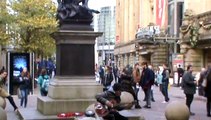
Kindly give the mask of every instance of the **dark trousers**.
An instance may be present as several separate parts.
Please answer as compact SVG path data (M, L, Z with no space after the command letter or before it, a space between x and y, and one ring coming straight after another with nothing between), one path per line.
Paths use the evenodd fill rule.
M186 96L186 104L189 109L190 112L190 110L191 104L193 100L194 96L194 94L185 94Z
M164 84L161 84L162 91L161 91L165 98L165 101L168 102L169 101L168 92L168 84L170 83L164 82L162 83Z
M125 117L120 114L116 111L112 111L108 113L110 114L106 115L108 116L102 117L106 120L127 120L129 119Z
M144 89L143 89L145 94L146 100L146 104L149 108L149 105L151 108L151 87L148 88Z
M207 110L207 114L210 115L211 113L210 114L211 108L211 97L207 97L207 105L206 103Z
M178 78L177 85L179 88L180 84L180 78L182 77L178 72Z
M12 106L13 106L14 110L18 109L17 108L17 107L14 101L13 97L9 96L7 97L6 97L9 101Z

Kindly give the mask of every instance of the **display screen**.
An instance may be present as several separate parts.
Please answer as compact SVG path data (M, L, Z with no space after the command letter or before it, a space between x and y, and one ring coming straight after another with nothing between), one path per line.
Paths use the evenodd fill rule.
M22 56L18 55L20 56L14 56L13 59L13 76L15 77L19 76L23 69L23 68L27 68L27 56Z

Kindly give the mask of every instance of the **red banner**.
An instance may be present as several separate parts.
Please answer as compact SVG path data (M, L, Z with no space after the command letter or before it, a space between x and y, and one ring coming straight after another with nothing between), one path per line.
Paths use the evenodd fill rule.
M167 10L168 5L168 1L167 3L168 0L156 0L156 24L161 27L163 28L164 26L164 29L167 25L167 14L168 10L167 12L168 8Z

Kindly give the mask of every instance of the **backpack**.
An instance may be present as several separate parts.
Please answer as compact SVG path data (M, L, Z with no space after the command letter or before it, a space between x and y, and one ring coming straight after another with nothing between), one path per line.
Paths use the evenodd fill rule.
M47 77L43 77L43 80L41 88L46 91L48 91L48 87L50 82L49 77L45 78Z

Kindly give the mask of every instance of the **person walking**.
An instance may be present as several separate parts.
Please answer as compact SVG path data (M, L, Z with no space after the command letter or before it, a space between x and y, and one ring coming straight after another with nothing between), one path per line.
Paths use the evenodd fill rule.
M151 87L154 83L153 75L152 75L153 73L152 72L148 67L147 62L142 62L142 69L144 70L142 70L140 83L143 90L145 94L146 98L146 106L145 104L144 108L151 108Z
M168 91L169 79L170 73L169 69L168 69L166 64L163 64L163 67L164 69L162 73L162 94L163 94L165 98L165 102L164 100L163 103L167 103L169 100Z
M162 66L158 66L158 68L156 74L156 83L158 84L160 92L162 93L162 82L163 76L162 75L163 71L163 67Z
M205 93L204 88L202 85L204 79L205 79L207 71L205 68L202 68L199 76L198 85L198 92L199 96L204 96L205 95L204 91Z
M31 84L31 79L30 74L27 70L27 68L23 68L23 71L22 71L20 76L19 79L20 84L19 89L20 87L21 97L20 105L22 108L23 104L24 102L24 107L28 106L27 105L28 100L28 96Z
M195 115L195 113L191 112L191 104L194 98L194 94L196 93L196 87L197 81L194 80L194 76L192 75L193 69L192 65L188 65L187 68L187 72L185 72L184 76L183 74L182 83L184 92L186 96L186 104L189 109L190 113L190 115Z
M151 101L154 102L155 102L154 96L153 93L154 86L155 78L155 73L153 69L152 65L149 65L148 67L151 71L152 74L151 74L153 77L153 83L151 87L151 93L150 91L151 97Z
M119 74L118 76L119 70L117 66L116 64L113 68L113 71L115 83L116 83L118 82L118 78Z
M207 82L205 88L205 95L207 99L206 107L207 109L207 116L210 117L211 117L211 93L210 95L211 91L211 66L208 66L206 77Z
M104 119L109 120L128 120L128 118L125 118L127 117L121 115L118 111L122 110L126 108L127 107L119 104L121 100L120 96L121 94L121 85L119 83L115 83L114 85L107 90L102 93L98 93L95 97L97 101L103 105L105 105L109 108L108 110L108 114L103 116Z
M182 69L180 64L179 63L177 70L178 76L178 80L177 87L180 87L180 80L182 77L184 73L183 67Z
M112 82L114 78L113 77L112 67L111 66L107 66L107 72L105 76L105 79L103 84L104 86L104 90L110 89L108 88L110 87Z
M45 88L43 88L43 84L44 80L49 80L50 78L51 77L47 74L47 70L46 69L42 69L41 72L41 74L38 79L38 83L40 87L40 92L41 96L47 96L48 91L45 90Z
M0 96L4 98L7 98L12 106L13 106L15 112L19 111L18 110L18 108L15 103L13 98L3 87L5 84L7 80L7 73L5 69L1 69L0 72Z

